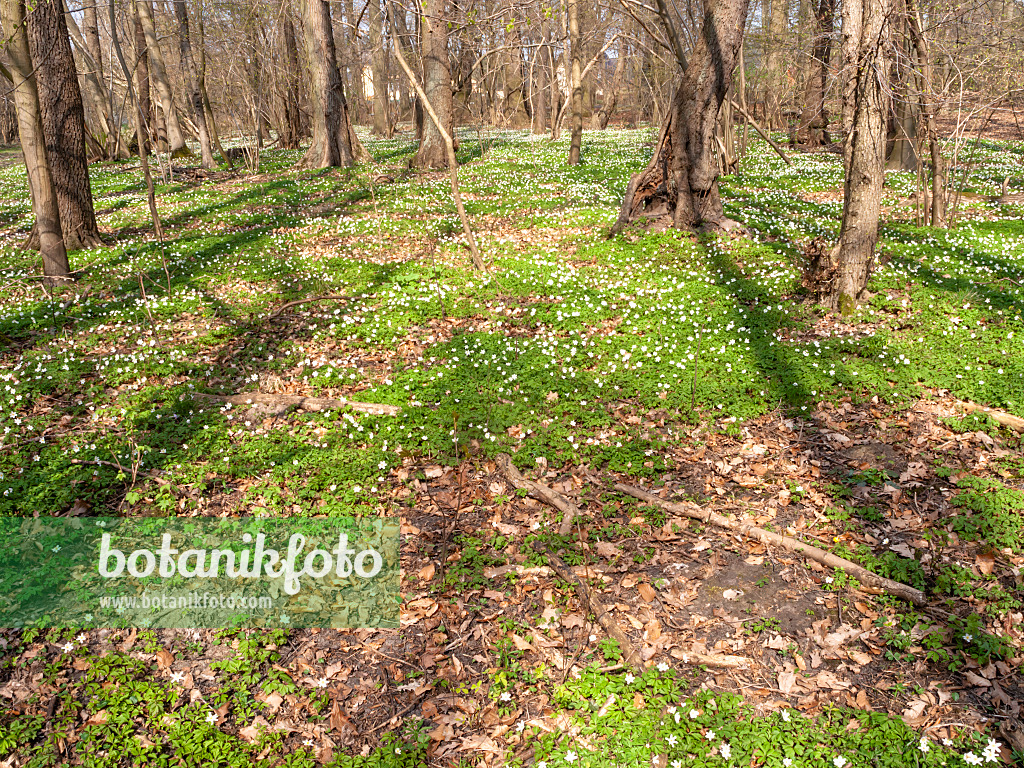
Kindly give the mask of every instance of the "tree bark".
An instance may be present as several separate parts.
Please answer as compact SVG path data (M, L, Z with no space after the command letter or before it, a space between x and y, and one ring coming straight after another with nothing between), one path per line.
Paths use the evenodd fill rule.
M47 277L56 278L67 277L70 272L60 221L59 206L48 158L37 79L37 72L32 60L25 10L22 0L4 0L1 10L7 43L6 49L11 61L11 79L17 116L18 129L27 170L35 222L25 247L41 250L44 273Z
M338 68L329 6L326 0L301 0L303 24L311 73L311 98L313 106L313 142L297 166L303 168L350 167L357 162L360 153L366 153L355 137L350 123L342 78Z
M784 43L789 24L789 7L788 0L771 0L770 17L768 33L768 51L766 59L767 82L766 103L767 114L766 121L772 130L782 130L785 126L782 114L782 102L785 89L785 60Z
M49 166L60 212L60 222L65 249L72 250L103 245L96 221L89 177L85 137L84 109L67 27L61 0L40 0L28 15L28 34L33 61L36 66L36 80Z
M422 64L425 94L447 133L455 140L452 86L445 20L445 0L422 0L421 33ZM423 135L418 151L413 160L413 166L422 169L438 169L447 167L449 162L444 137L432 120L423 120Z
M854 311L865 290L872 266L875 246L877 242L882 190L884 179L886 124L884 105L887 58L888 19L892 0L843 0L843 46L845 77L843 93L843 123L847 138L844 147L844 207L839 239L830 257L830 278L821 300L828 307L845 315Z
M110 97L103 80L103 69L95 5L90 4L82 9L85 34L79 29L72 13L65 7L65 21L72 41L78 50L84 66L78 68L82 86L82 94L86 107L86 141L92 141L98 148L97 156L104 159L114 159L122 149L114 128Z
M211 101L206 88L206 57L205 53L206 43L204 15L205 11L201 2L197 4L196 29L198 36L198 85L202 98L204 111L213 146L226 164L229 170L233 170L233 162L221 144L216 125L216 121Z
M140 153L150 151L150 143L155 136L155 130L150 92L149 57L144 29L136 6L134 15L134 44L137 64L135 74L136 88L138 99L138 108L136 112L136 121L137 135L144 144L139 149Z
M145 36L149 58L149 66L153 86L166 130L166 137L169 150L174 157L186 156L192 154L185 142L174 103L172 90L167 74L167 69L159 43L149 0L134 0Z
M298 94L300 73L294 27L290 13L286 7L283 11L283 36L285 51L284 94L285 130L281 137L281 147L288 149L298 149L302 138L301 122Z
M22 0L0 0L0 8L10 61L20 138L27 171L44 272L47 277L58 278L70 276L70 268L61 229L59 208L48 162L34 68L25 23L25 9Z
M908 0L909 29L917 54L919 70L919 107L929 146L932 176L932 185L930 205L930 225L934 227L946 227L945 192L945 171L944 162L941 152L941 143L936 121L938 111L933 93L934 77L928 41L923 32L919 9L913 0Z
M830 142L828 131L828 116L825 106L825 96L832 45L832 38L835 16L836 0L819 0L815 13L815 31L812 62L805 93L805 103L800 120L800 133L804 135L809 146L814 147Z
M710 229L728 230L739 225L725 217L718 188L719 169L714 154L715 133L722 104L729 90L738 58L749 0L708 0L702 29L662 127L653 158L645 170L631 179L618 219L610 234L616 233L628 223L645 219L653 224L691 230L701 226Z
M536 49L533 59L534 85L533 96L534 94L532 132L539 135L546 133L548 117L548 91L549 85L547 63L547 42L542 33L541 45ZM539 13L544 14L545 10L541 8Z
M198 133L201 150L201 163L203 168L210 169L215 167L210 136L201 92L199 88L199 74L193 55L190 37L187 6L184 0L174 0L175 13L178 23L178 29L180 52L184 79Z
M380 0L368 0L369 28L371 51L371 75L373 91L373 131L375 135L390 138L393 134L389 105L386 60L382 30L382 17Z
M570 66L571 133L568 165L578 165L580 161L582 133L583 109L583 96L581 68L581 44L578 17L578 6L579 0L567 0L567 18L571 61Z

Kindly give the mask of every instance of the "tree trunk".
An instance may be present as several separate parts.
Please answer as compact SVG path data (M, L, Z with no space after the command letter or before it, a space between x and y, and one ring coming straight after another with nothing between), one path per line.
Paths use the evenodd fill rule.
M324 0L301 0L303 24L311 73L311 98L313 106L313 142L297 166L303 168L348 167L357 163L358 152L366 152L357 141L353 143L354 134L350 124L342 79L337 64L329 4Z
M28 16L28 35L36 72L36 80L49 166L59 206L61 227L65 248L71 250L103 245L96 221L90 184L86 152L84 112L75 65L61 0L40 0Z
M302 138L301 122L298 95L300 73L294 27L290 14L287 9L283 9L283 35L285 50L284 93L285 130L281 137L281 147L288 149L298 149Z
M220 155L227 165L229 170L233 170L233 163L221 144L218 133L213 108L206 87L206 57L205 53L206 43L204 15L205 10L201 2L197 6L197 13L195 18L198 37L198 86L202 99L204 111L213 146Z
M789 13L788 0L771 0L770 18L768 33L768 51L766 59L767 83L766 99L767 121L772 130L782 130L785 126L782 114L782 102L785 89L786 71L784 46L785 38L789 25Z
M148 153L150 149L150 143L155 136L155 128L150 93L149 58L145 34L136 6L134 17L134 44L137 63L135 74L136 88L139 102L136 117L136 122L143 121L144 125L140 126L142 130L137 132L137 136L142 136L145 140L145 147L140 147L140 154L144 151Z
M0 0L4 32L7 42L7 52L10 60L21 145L26 165L42 260L44 275L54 278L69 277L70 268L61 230L59 207L49 168L35 74L25 24L25 10L22 0Z
M169 151L175 157L186 156L192 154L185 143L174 103L172 90L167 74L167 70L159 43L149 0L134 0L145 37L149 56L149 65L152 82L163 119Z
M567 0L567 18L571 61L570 66L571 72L569 85L571 102L571 132L570 147L568 165L578 165L580 161L582 133L583 107L583 95L581 69L581 44L578 19L578 6L579 0Z
M65 8L65 20L71 39L77 48L85 66L78 68L82 85L82 94L86 107L86 140L94 143L98 158L111 159L117 157L120 142L113 128L113 119L109 94L103 82L103 70L95 6L90 5L82 9L86 35L79 29L72 13Z
M378 136L390 138L393 134L389 108L386 59L382 29L382 17L380 0L369 0L368 14L371 51L371 75L373 91L373 133Z
M620 38L617 60L611 83L605 94L603 102L599 110L593 114L591 128L593 129L606 130L611 116L614 112L617 105L618 97L625 71L627 44L625 38Z
M839 240L830 257L832 274L829 286L821 298L825 305L845 315L853 312L866 289L877 241L882 190L884 179L886 125L884 99L888 29L888 17L891 10L891 0L843 0L843 50L846 75L843 92L843 122L847 137L844 147L844 169L845 173L843 214Z
M832 35L835 17L836 0L819 0L815 13L815 33L813 47L813 59L805 93L805 103L800 120L800 133L804 135L809 146L813 147L831 141L827 131L828 117L825 107L825 96L832 45Z
M702 29L662 127L653 158L645 170L631 179L618 219L612 230L612 235L630 222L644 219L664 227L670 225L680 229L704 228L727 230L738 226L724 215L718 187L719 170L714 154L715 133L722 104L729 90L738 58L749 0L710 0L707 5Z
M174 0L174 9L178 24L179 43L183 74L185 84L199 136L202 168L211 169L215 166L213 157L211 141L201 92L199 88L199 73L193 56L190 38L186 0Z
M941 144L936 121L938 112L933 91L934 86L933 69L928 41L923 32L919 8L910 0L908 4L908 26L917 54L919 70L919 107L929 146L932 176L932 185L930 205L930 225L934 227L946 227L945 192L945 171L944 162L941 152Z
M548 77L546 46L546 40L542 38L542 44L537 48L533 58L534 66L534 102L533 111L534 115L532 128L533 134L543 134L547 132L548 110L548 90L549 86ZM540 13L544 13L543 8Z
M445 19L445 0L422 0L421 45L425 95L450 136L455 139L451 78ZM423 120L423 135L418 151L413 160L413 166L422 169L436 169L448 167L447 152L443 136L431 120Z

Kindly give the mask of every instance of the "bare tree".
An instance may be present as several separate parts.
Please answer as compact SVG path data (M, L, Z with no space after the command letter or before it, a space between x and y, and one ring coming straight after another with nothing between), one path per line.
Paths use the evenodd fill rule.
M61 226L65 248L71 250L102 245L95 215L86 153L84 111L78 79L61 0L39 0L27 17L29 41L36 70L36 81L50 171L60 210Z
M311 145L299 163L299 167L316 168L339 166L346 167L354 165L365 153L351 126L343 82L338 68L329 3L325 0L301 0L300 5L311 74L311 98L313 105L313 136Z
M825 96L831 55L833 30L835 17L836 0L819 0L814 10L815 20L812 60L806 86L803 108L800 119L800 132L804 134L809 146L814 147L830 141L828 130L828 116L825 106Z
M656 221L682 229L706 228L729 229L738 225L725 217L718 187L719 166L714 154L715 133L720 111L732 81L742 41L749 0L708 0L701 31L687 63L677 29L666 12L661 14L662 24L676 54L678 66L683 69L682 81L676 91L657 143L654 156L645 170L631 178L613 234L628 223L639 220Z
M152 86L156 94L158 103L166 130L166 137L169 150L173 156L183 156L191 154L186 144L179 122L167 69L155 27L150 0L134 0L139 18L146 40Z
M878 231L884 174L886 129L885 86L891 0L844 0L842 12L842 34L845 78L843 88L843 126L847 137L844 147L844 202L841 229L838 242L816 276L822 303L843 314L852 314L863 295L871 270Z
M571 61L570 70L571 127L570 149L568 161L569 165L578 165L580 161L582 133L583 109L583 95L581 65L582 43L580 36L578 13L578 6L579 0L567 0L567 18Z
M196 126L198 131L201 150L202 168L210 169L215 166L209 130L201 92L199 86L199 73L193 57L189 29L188 13L185 0L174 0L175 13L178 23L179 44L184 78Z
M424 92L437 115L445 132L455 140L452 87L445 14L445 0L422 0L421 31L421 49ZM447 167L449 160L443 133L431 119L424 123L423 135L418 151L413 161L415 167L423 169L435 169Z
M47 277L60 278L70 275L70 268L62 234L59 209L47 157L40 106L33 63L26 28L24 0L0 0L0 8L10 61L21 143L26 165L44 272Z

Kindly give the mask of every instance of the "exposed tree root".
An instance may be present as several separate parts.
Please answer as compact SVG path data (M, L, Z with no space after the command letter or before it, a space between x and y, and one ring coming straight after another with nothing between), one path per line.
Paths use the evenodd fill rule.
M879 576L856 564L793 538L735 521L700 508L695 505L686 505L666 501L642 489L622 483L615 483L616 490L676 514L691 518L726 529L768 545L773 545L844 572L856 578L859 582L920 606L928 605L923 592L907 585Z
M256 404L280 407L297 407L306 411L340 410L348 409L373 415L398 415L401 410L398 406L325 398L319 398L278 394L248 393L226 396L203 393L193 393L193 396L229 403L233 405L249 405Z

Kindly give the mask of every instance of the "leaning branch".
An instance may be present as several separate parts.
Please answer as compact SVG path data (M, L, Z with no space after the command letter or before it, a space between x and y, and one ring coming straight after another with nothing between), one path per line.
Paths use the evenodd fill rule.
M622 483L615 483L614 489L673 513L698 520L739 534L767 545L777 546L833 568L841 570L854 577L861 583L888 593L919 606L928 605L923 592L901 583L879 576L856 564L793 538L735 521L700 508L695 505L690 506L666 501L642 489Z
M746 120L751 127L762 137L781 158L787 165L792 165L792 161L785 153L779 145L771 138L769 133L762 128L739 102L733 100L732 105Z
M308 411L341 410L347 409L373 415L398 415L401 409L396 406L384 404L359 402L342 399L319 398L291 395L256 393L248 393L226 396L203 393L193 393L193 396L241 406L254 404L278 407L296 407Z
M1024 433L1024 419L1005 412L996 410L970 402L962 402L958 405L969 413L983 413L998 423L1011 429L1017 432Z

